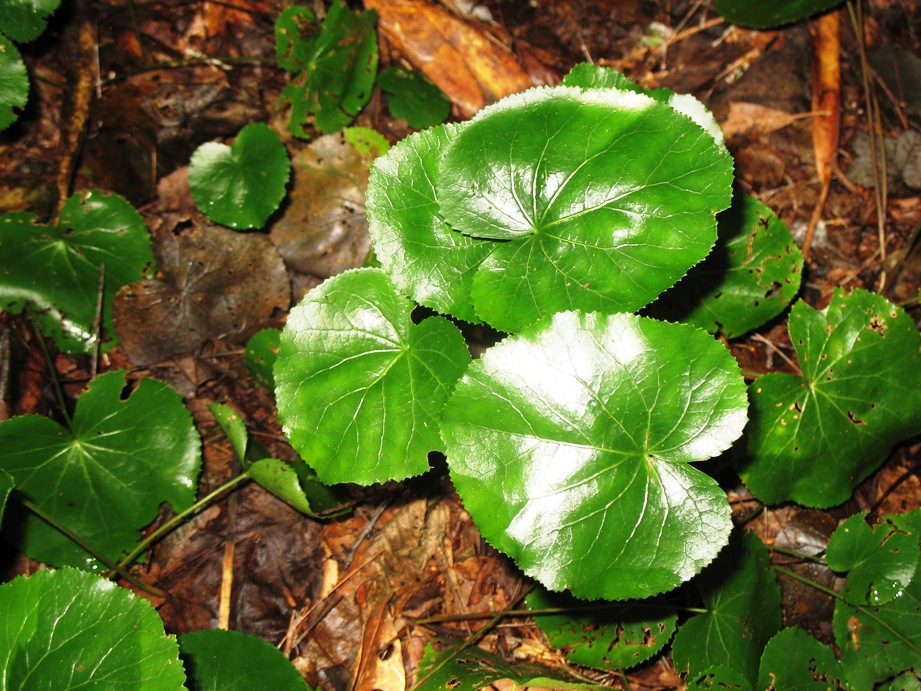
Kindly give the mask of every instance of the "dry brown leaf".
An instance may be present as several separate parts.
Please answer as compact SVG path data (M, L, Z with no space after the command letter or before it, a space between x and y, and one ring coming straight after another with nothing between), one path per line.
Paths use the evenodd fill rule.
M386 602L382 602L372 607L364 623L361 642L354 665L354 671L350 687L354 691L364 691L370 689L377 689L398 691L406 686L405 671L402 654L402 647Z
M840 16L838 12L831 12L820 17L810 25L813 50L812 95L812 108L816 115L813 121L813 143L816 168L819 180L824 187L830 183L832 172L832 164L837 154L839 137L841 76L840 71Z
M749 102L731 102L726 120L721 124L721 128L727 141L740 135L749 134L757 135L772 132L783 128L805 117L812 117L814 113L802 113L794 114Z

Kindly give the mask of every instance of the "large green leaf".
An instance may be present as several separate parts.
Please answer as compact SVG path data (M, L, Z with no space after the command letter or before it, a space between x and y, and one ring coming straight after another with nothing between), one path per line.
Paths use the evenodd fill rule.
M623 314L611 315L564 312L492 348L467 371L446 408L442 425L452 478L465 505L484 537L550 590L570 589L576 597L615 599L643 598L674 588L707 565L726 542L731 527L725 494L715 481L688 463L721 454L740 435L746 420L747 396L738 366L725 348L700 329Z
M150 235L140 214L126 201L117 195L89 191L72 195L64 205L57 226L36 225L32 213L16 212L0 217L0 308L19 313L28 303L34 308L34 316L45 332L53 337L60 348L70 352L91 353L95 347L98 292L103 289L102 314L103 340L113 337L111 307L116 293L123 285L143 278L153 263ZM101 265L105 266L105 281L100 281Z
M60 6L60 0L0 0L0 33L5 34L15 41L20 42L29 42L41 35L44 31L49 17Z
M175 638L164 633L163 623L150 603L109 581L72 569L41 571L0 586L0 689L143 689L147 691L178 691L184 689L185 676Z
M780 591L774 576L769 553L757 536L751 533L742 536L736 535L718 559L695 580L708 611L689 620L679 629L672 646L675 665L679 670L688 669L693 676L712 668L725 667L744 676L751 685L757 681L760 660L764 646L781 628L781 608Z
M502 100L481 112L461 129L446 151L439 170L438 191L441 213L450 226L466 235L500 241L478 269L471 292L477 314L497 329L514 332L546 315L569 309L634 312L676 282L711 250L716 238L715 213L729 205L732 168L728 152L700 127L663 103L635 92L557 87L531 90Z
M817 509L839 504L849 498L855 486L883 463L892 445L919 432L921 420L921 338L910 316L878 295L858 289L849 295L838 289L826 309L817 311L800 301L793 307L789 321L789 331L803 375L774 373L759 378L750 386L752 422L746 432L748 457L740 460L740 474L748 487L762 502L775 503L791 500Z
M771 28L806 19L841 4L841 0L776 0L772 2L751 2L751 0L716 0L715 7L717 12L729 22L752 28Z
M4 470L0 468L0 525L2 525L3 516L5 511L6 503L8 497L14 486L14 481L12 476Z
M25 64L16 46L0 33L0 132L11 124L19 117L14 108L23 108L28 101L29 85Z
M291 312L282 334L274 372L279 415L290 442L325 484L348 482L368 484L417 475L428 469L428 452L442 449L437 423L444 404L469 361L465 342L456 327L441 317L430 317L416 325L412 318L412 302L398 294L388 277L379 269L358 269L339 274L312 291Z
M342 0L334 0L321 27L316 27L314 14L305 7L293 6L285 10L276 23L276 52L281 66L295 74L281 99L292 104L290 131L297 137L310 138L303 126L310 115L315 118L317 128L324 133L332 133L350 124L370 98L377 70L378 56L375 12L352 13Z
M287 691L308 690L305 680L280 650L262 639L235 631L214 629L189 632L178 637L181 656L188 668L189 682L187 687L193 691L250 691L254 689L275 689Z
M0 465L14 477L18 491L111 560L117 560L137 543L139 531L154 519L163 501L180 511L193 503L200 464L200 440L190 415L177 394L166 385L151 379L142 379L133 392L126 392L125 372L111 372L97 377L77 402L70 430L47 418L34 415L16 417L0 424ZM72 565L95 570L104 567L69 539L33 515L25 513L14 534L24 552L36 560L55 565Z
M237 229L261 228L269 217L278 207L286 192L285 188L290 174L290 165L286 151L277 134L266 125L259 123L252 123L245 126L238 134L231 146L216 142L209 142L202 145L193 153L189 168L189 181L193 198L200 209L213 221Z
M757 689L776 689L786 691L831 691L845 688L842 669L832 650L800 629L794 628L787 628L775 635L766 645L760 663Z

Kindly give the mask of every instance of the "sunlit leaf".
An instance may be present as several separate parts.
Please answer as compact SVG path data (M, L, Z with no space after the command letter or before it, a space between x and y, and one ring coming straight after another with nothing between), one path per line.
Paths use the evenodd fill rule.
M775 689L787 691L830 691L847 688L844 682L842 669L832 650L800 629L788 628L781 631L767 643L762 656L758 681L758 689Z
M338 275L311 291L291 312L282 335L274 373L279 414L289 441L325 484L352 482L367 484L417 475L428 469L428 453L443 448L439 433L439 419L443 406L470 358L458 328L440 317L430 317L415 325L412 319L412 302L398 294L387 276L379 269L357 269Z
M748 457L740 460L740 474L748 487L762 502L775 503L791 500L817 509L840 504L848 499L856 485L882 464L894 444L918 433L921 424L921 337L910 316L878 295L858 289L848 295L839 289L825 309L818 312L802 301L793 306L788 327L803 375L773 373L759 378L750 386L752 420L746 432Z
M393 117L405 119L411 128L424 129L444 122L450 113L451 102L439 88L420 72L399 67L394 67L379 73L377 81L378 86L390 94L388 106Z
M725 544L731 527L725 494L715 481L688 463L709 459L728 448L745 426L747 405L741 373L727 350L702 330L623 314L606 315L565 312L495 346L468 369L445 410L442 426L452 478L465 506L487 541L514 558L519 567L551 590L570 589L578 598L641 599L673 588L702 570Z
M126 391L125 373L116 371L96 377L78 400L70 430L48 418L35 415L17 416L0 424L0 465L15 478L16 489L111 560L117 560L133 547L141 535L139 531L153 521L162 503L167 502L178 512L193 503L200 464L200 440L191 418L177 393L164 384L151 379L141 379L134 391ZM20 548L32 558L51 565L71 565L94 570L104 568L94 558L32 513L22 515L19 527L7 536L16 539Z
M110 581L72 569L40 571L28 577L20 577L0 586L0 687L7 689L73 689L82 688L143 689L153 691L181 691L186 679L175 638L165 634L162 621L150 603Z
M23 108L27 103L29 91L29 85L26 67L18 50L14 44L0 33L0 131L6 128L18 118L18 114L13 108Z

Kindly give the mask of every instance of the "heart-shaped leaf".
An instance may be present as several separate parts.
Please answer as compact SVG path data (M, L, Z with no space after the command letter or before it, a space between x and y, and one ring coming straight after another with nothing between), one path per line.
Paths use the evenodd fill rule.
M744 383L735 361L725 348L702 330L624 314L608 315L565 312L494 347L470 367L445 409L442 427L452 477L468 511L487 541L514 558L519 567L552 590L570 589L578 598L641 599L673 588L700 571L726 543L731 527L727 498L716 482L688 463L721 454L740 435L745 424L747 404Z
M261 228L283 199L290 172L288 156L277 134L266 125L259 123L252 123L241 129L231 147L214 141L203 144L192 155L189 168L189 182L194 200L200 209L213 221L237 229Z
M31 415L15 417L0 424L0 465L14 477L17 490L114 562L137 543L139 530L153 521L162 502L168 502L176 511L189 507L194 500L200 463L200 440L190 415L177 394L166 385L151 379L142 379L133 392L126 393L125 372L111 372L97 377L78 400L69 431L46 417ZM96 570L104 567L69 539L33 515L27 514L14 534L22 550L31 557L47 564L76 566Z
M732 207L718 215L718 240L715 248L703 262L690 270L683 280L662 295L648 310L651 315L698 325L713 333L721 333L728 338L736 337L763 324L778 314L792 301L799 289L804 258L786 225L765 206L749 195L736 194Z
M767 549L754 533L735 536L716 561L695 580L708 611L689 620L679 629L672 646L675 665L678 670L689 670L692 676L718 666L723 666L742 675L753 685L757 680L760 660L764 646L781 628L781 598Z
M18 50L14 44L0 33L0 131L6 128L19 117L13 108L23 108L27 103L29 91L29 85L26 67Z
M72 569L40 571L28 577L20 577L0 586L0 686L6 689L53 689L70 688L149 689L153 691L182 691L186 679L175 638L165 634L162 620L149 602L107 580Z
M451 102L439 88L422 73L400 67L394 67L379 73L377 81L378 86L391 95L387 106L394 117L405 119L411 128L424 129L444 122L450 113Z
M761 377L750 386L752 422L746 432L748 457L740 460L740 474L751 492L767 504L792 500L807 506L821 508L839 504L849 498L855 486L883 463L892 445L919 432L921 420L921 338L910 316L878 295L858 289L849 295L838 289L826 309L818 312L802 302L794 304L789 321L789 331L803 375L774 373Z
M428 453L443 448L438 429L440 411L469 361L466 345L458 329L441 317L430 317L416 325L412 319L412 302L398 294L388 277L379 269L357 269L338 275L311 291L291 312L282 334L274 374L279 415L290 443L326 484L345 482L368 484L420 474L428 469Z
M196 691L248 691L259 688L264 689L307 690L307 686L302 676L280 650L264 640L237 631L214 629L195 631L179 636L179 646L182 659L188 668L190 688Z
M791 691L827 691L846 688L841 667L832 650L800 629L794 628L787 628L775 635L766 645L761 659L757 689L783 689Z
M0 0L0 32L6 35L15 41L22 43L31 41L39 37L44 32L49 16L60 6L60 0Z
M90 191L73 195L64 204L57 227L36 224L32 213L16 212L0 217L0 308L19 313L28 303L34 307L33 315L45 333L53 337L58 347L69 352L92 353L96 342L96 321L99 292L102 287L102 329L104 341L113 336L111 310L115 294L125 284L142 278L153 264L150 236L143 219L129 203L117 195ZM104 281L100 280L104 265Z

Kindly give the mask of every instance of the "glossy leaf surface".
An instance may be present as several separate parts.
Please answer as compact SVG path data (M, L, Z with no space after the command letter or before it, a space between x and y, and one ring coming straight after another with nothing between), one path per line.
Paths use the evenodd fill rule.
M189 167L189 182L194 200L203 213L215 222L236 229L261 228L269 217L278 207L285 195L290 169L287 153L277 134L266 125L259 123L252 123L245 126L238 134L231 146L216 142L209 142L200 146L192 155Z
M783 689L787 691L828 691L846 688L841 667L832 650L815 639L801 629L793 628L786 628L773 637L765 647L761 660L757 689Z
M760 500L770 504L791 500L816 509L840 504L849 498L855 486L883 463L892 445L919 432L921 421L921 338L910 316L878 295L858 289L848 295L838 289L827 308L819 312L800 301L792 309L788 328L803 376L778 373L764 375L751 385L751 423L746 432L748 458L741 460L740 474L748 487Z
M326 484L349 482L368 484L418 475L428 469L427 453L443 449L438 430L441 410L470 359L465 342L455 326L440 317L431 317L416 325L412 319L412 302L398 294L386 274L377 269L359 269L340 274L310 292L290 314L282 336L274 373L279 415L291 444Z
M742 675L750 684L754 684L758 676L760 659L764 646L781 628L781 608L780 591L774 576L769 553L757 536L752 533L733 539L715 562L695 580L708 611L687 621L676 634L672 648L676 669L689 669L692 676L714 667L723 666Z
M279 649L262 639L236 631L214 629L195 631L179 636L179 646L182 659L189 671L188 688L192 691L250 691L254 689L280 689L295 691L308 689L304 679Z
M527 596L528 609L535 611L534 619L554 648L562 649L568 660L577 664L607 670L624 670L648 660L669 642L676 629L677 615L673 607L664 602L648 601L619 604L607 602L587 602L575 599L566 593L551 593L540 588ZM561 609L561 614L542 614L541 609Z
M7 38L0 33L0 131L6 128L18 118L18 114L14 109L22 109L27 103L29 91L29 85L26 67L21 55L15 45Z
M515 560L519 567L551 590L570 589L578 598L641 599L673 588L703 569L726 542L731 528L725 494L712 479L689 464L719 455L740 435L746 420L746 396L739 368L726 349L701 330L624 314L606 315L565 312L497 345L471 366L446 407L442 426L452 477L464 504L486 539Z
M472 294L477 315L497 329L514 332L546 315L569 309L634 312L673 284L710 251L716 239L715 213L729 206L732 168L728 152L700 127L661 102L635 92L558 87L535 89L507 98L484 110L459 130L440 165L438 191L441 214L452 228L468 236L500 241L476 273Z
M406 69L398 66L381 72L378 76L377 83L379 87L390 94L388 107L393 117L405 119L411 128L423 129L443 123L450 113L451 102L444 93L421 72Z
M704 261L690 270L683 280L662 295L648 310L651 315L693 324L730 338L737 337L763 324L780 313L794 298L799 289L803 264L802 253L796 245L787 226L766 207L754 198L743 194L736 194L732 207L718 215L718 238L716 246Z
M82 688L143 689L153 691L181 691L186 678L175 637L165 634L162 621L150 603L110 581L72 569L42 571L0 585L0 687L7 689L69 689Z
M841 0L779 0L769 3L751 2L747 0L715 0L715 10L729 22L746 27L763 29L776 27L786 24L803 20L841 4Z
M32 213L16 212L0 217L0 308L18 313L31 303L35 318L46 334L52 336L59 348L69 352L92 353L96 340L95 327L101 268L106 267L102 301L102 333L105 342L113 337L111 309L115 294L123 285L142 278L153 263L150 236L142 216L126 201L117 195L88 191L74 195L65 202L57 227L36 224Z
M17 489L43 510L111 559L116 561L135 545L140 536L139 531L154 519L161 504L166 501L178 512L193 503L200 464L200 439L182 399L168 386L152 379L142 379L133 392L127 392L124 372L110 372L97 377L77 402L70 431L48 418L35 415L15 417L0 424L0 465L14 477ZM96 570L103 566L70 540L38 518L27 513L17 534L21 549L32 558L53 565L70 565Z
M17 42L29 42L39 37L44 31L51 14L60 6L60 0L0 0L0 32Z

